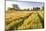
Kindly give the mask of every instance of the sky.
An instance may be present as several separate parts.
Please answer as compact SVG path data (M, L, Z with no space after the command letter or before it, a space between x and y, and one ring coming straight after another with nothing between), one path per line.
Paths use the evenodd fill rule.
M32 2L20 1L6 1L6 10L8 7L12 7L12 4L17 4L18 5L20 9L29 9L27 8L32 9L34 7L40 7L44 6L44 3L42 2Z

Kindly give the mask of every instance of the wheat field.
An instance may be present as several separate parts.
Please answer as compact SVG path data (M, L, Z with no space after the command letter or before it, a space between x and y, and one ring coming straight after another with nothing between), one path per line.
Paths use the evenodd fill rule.
M20 30L33 29L40 29L44 28L44 11L43 10L39 11L16 11L12 10L14 11L9 11L4 14L6 14L5 17L5 25L6 23L5 27L6 25L6 30Z

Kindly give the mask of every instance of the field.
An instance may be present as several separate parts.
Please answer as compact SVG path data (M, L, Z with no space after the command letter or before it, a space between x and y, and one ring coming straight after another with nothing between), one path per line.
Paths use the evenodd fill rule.
M19 30L32 29L40 29L44 28L44 11L43 10L37 11L13 11L15 10L7 12L6 13L6 18L5 16L6 22L5 20L6 24L5 22L6 26L6 30Z

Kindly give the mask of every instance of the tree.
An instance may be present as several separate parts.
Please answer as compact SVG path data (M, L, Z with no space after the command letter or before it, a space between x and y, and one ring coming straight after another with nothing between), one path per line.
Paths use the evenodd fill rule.
M38 7L33 7L33 10L37 11L41 9Z
M43 5L42 10L44 10L44 6Z
M12 4L12 7L15 9L19 9L18 5L16 4Z

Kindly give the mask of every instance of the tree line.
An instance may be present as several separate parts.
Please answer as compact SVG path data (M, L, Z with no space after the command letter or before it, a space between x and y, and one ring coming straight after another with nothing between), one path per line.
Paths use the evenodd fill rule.
M17 10L15 11L20 10L22 11L19 7L17 4L12 4L12 8L10 7L8 7L8 10ZM40 9L40 7L32 7L34 8L30 10L35 11L41 10ZM24 9L23 11L29 11L29 9ZM44 6L43 5L42 10L44 10Z

